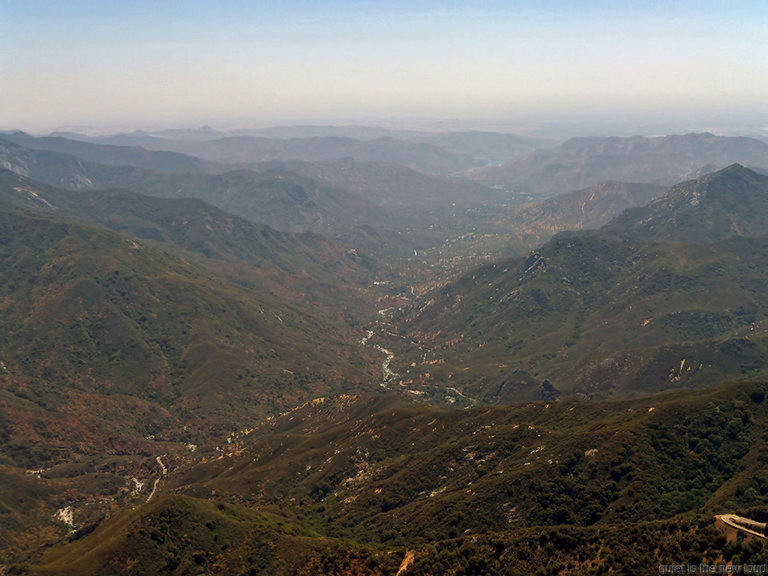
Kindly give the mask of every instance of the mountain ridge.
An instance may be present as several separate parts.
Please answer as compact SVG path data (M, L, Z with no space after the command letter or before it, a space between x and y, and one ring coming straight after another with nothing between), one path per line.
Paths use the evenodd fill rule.
M699 219L682 231L698 235L699 243L690 243L691 237L664 236L653 230L625 239L622 231L633 230L623 218L643 222L644 207L629 210L598 231L560 233L526 258L493 263L470 272L399 312L392 321L409 345L403 345L401 339L390 340L402 363L393 369L404 374L404 386L441 398L456 396L446 392L448 385L477 400L508 402L538 399L542 380L549 379L559 391L599 396L646 392L670 387L711 385L723 379L763 376L768 368L760 359L768 342L765 331L768 305L760 288L768 238L761 223L768 210L768 195L763 192L765 178L746 169L733 167L673 189L650 205L666 207L665 215L676 216L668 199L731 180L759 184L755 196L761 200L742 212L755 223L752 236L733 236L730 226ZM701 194L697 212L713 205L713 213L719 213L719 199Z
M410 553L415 574L442 574L447 566L463 565L473 573L508 575L510 564L531 571L544 562L552 571L644 570L650 560L672 563L683 545L690 549L689 561L713 563L723 558L761 558L762 546L728 546L713 524L712 514L731 507L749 508L767 488L759 478L767 440L759 424L765 416L765 383L745 383L720 386L703 392L688 391L614 402L565 401L449 412L405 403L392 397L369 398L349 396L320 399L281 416L237 441L231 452L216 460L183 467L173 472L154 503L107 518L79 537L50 549L32 567L32 574L69 568L95 574L106 567L120 575L138 566L146 573L198 567L227 572L254 565L273 574L392 574Z
M547 196L570 189L586 187L607 180L672 185L689 178L703 167L724 167L736 162L749 166L768 168L768 143L753 138L716 136L710 133L693 133L650 138L588 137L573 138L556 147L530 153L499 167L490 167L474 170L473 177L484 183L506 186L517 193L540 197Z
M525 256L488 262L451 278L428 274L429 267L497 234L546 235L569 224L597 226L620 207L659 195L661 187L606 182L533 205L513 206L516 198L499 189L488 192L489 206L460 201L465 185L397 169L403 179L387 189L387 166L345 160L301 166L328 185L275 165L260 173L244 170L205 175L160 173L141 168L98 165L67 154L21 147L0 138L2 160L83 190L64 190L0 169L0 511L0 571L11 574L258 573L285 575L417 574L634 573L683 560L694 566L768 561L768 545L728 540L713 524L713 514L732 512L767 520L768 404L768 178L738 164L676 185L647 205L629 208L597 230L561 231ZM454 194L457 202L434 216L434 229L422 232L439 257L416 249L418 218L395 220L385 203L429 207ZM259 216L271 224L288 221L347 240L358 233L369 238L370 253L319 234L284 232L251 221ZM660 141L589 140L589 150L656 147L669 156L687 136ZM120 180L138 190L163 192L164 198L99 185ZM192 195L229 203L230 214ZM565 146L585 151L585 141Z
M105 144L94 144L86 141L74 140L62 137L34 137L23 132L18 131L10 133L0 133L0 140L31 149L69 154L90 162L115 166L130 166L158 171L201 174L221 172L225 170L222 165L196 157L172 151L149 151L137 146L121 146Z
M668 239L686 242L713 241L733 235L748 236L763 235L768 228L768 217L763 216L768 208L768 178L735 162L726 168L698 179L677 184L665 195L653 201L649 205L626 212L604 227L602 232L615 234L625 238L641 238Z

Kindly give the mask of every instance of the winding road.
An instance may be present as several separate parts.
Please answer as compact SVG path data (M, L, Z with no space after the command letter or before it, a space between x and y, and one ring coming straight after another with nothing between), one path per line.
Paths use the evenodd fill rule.
M716 519L721 521L728 526L761 538L766 538L766 524L733 514L725 514L715 516Z

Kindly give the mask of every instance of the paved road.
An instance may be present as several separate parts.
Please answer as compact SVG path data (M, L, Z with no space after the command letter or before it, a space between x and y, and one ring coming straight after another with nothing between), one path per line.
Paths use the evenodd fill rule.
M747 533L763 538L767 537L765 532L766 528L766 524L736 515L732 514L726 514L722 515L718 515L715 517L727 525Z

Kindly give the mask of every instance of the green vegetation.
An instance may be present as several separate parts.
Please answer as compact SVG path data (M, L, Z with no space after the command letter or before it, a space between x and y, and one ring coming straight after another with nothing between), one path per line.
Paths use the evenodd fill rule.
M395 338L388 342L401 362L393 369L407 375L407 385L440 398L433 385L448 382L465 395L487 401L508 381L511 369L525 375L515 397L497 393L501 401L538 399L542 380L548 379L562 392L597 397L621 396L677 388L703 387L729 380L767 377L766 296L768 244L764 216L768 211L768 178L735 165L706 178L678 186L647 208L629 211L598 232L562 233L526 258L485 265L465 275L400 312L393 321L410 346ZM743 203L737 214L728 208L735 194ZM698 229L701 243L685 243Z
M768 514L766 496L754 484L765 474L763 422L768 418L768 404L764 400L768 384L749 383L614 402L563 401L461 411L442 411L385 397L371 399L344 397L311 403L267 423L239 441L230 456L188 468L169 479L159 500L101 522L92 532L47 552L40 565L40 572L130 573L131 567L160 574L189 570L210 573L238 573L319 574L394 573L408 550L415 552L409 574L440 574L449 569L463 574L570 573L628 572L675 563L753 562L767 556L762 544L742 541L730 544L713 523L713 514L736 510L761 518L751 507Z
M732 512L768 520L768 436L766 299L768 179L738 165L676 187L647 207L628 211L598 232L563 232L524 258L491 263L443 284L441 275L555 233L576 219L579 227L603 222L621 204L660 192L655 186L607 184L514 211L505 192L357 160L287 163L222 173L222 167L189 157L14 134L0 140L3 163L69 190L55 189L3 170L0 176L0 574L422 574L636 574L668 564L762 563L768 558L764 544L715 527L714 514ZM345 146L400 158L404 149L442 166L448 157L423 144L403 147L391 138L361 143L312 139L271 143L265 159L289 150L332 155ZM260 152L258 139L236 138L196 143L209 157L230 161ZM721 145L706 135L654 143L686 149ZM603 140L565 143L556 154L614 147ZM106 183L134 190L93 191ZM650 142L637 139L621 144L642 149ZM536 220L523 230L515 217ZM88 164L72 152L106 164ZM461 199L472 189L479 199Z
M212 452L232 434L313 397L375 387L380 361L378 352L360 347L361 324L369 317L370 304L361 289L370 273L363 260L318 237L283 234L247 223L199 202L148 199L124 192L86 196L56 191L3 171L0 186L0 282L0 471L4 475L2 519L4 543L13 554L60 537L63 524L52 516L68 503L77 506L76 525L80 529L114 510L146 500L157 468L156 455L181 462ZM99 227L100 222L127 235ZM339 277L350 283L340 289Z

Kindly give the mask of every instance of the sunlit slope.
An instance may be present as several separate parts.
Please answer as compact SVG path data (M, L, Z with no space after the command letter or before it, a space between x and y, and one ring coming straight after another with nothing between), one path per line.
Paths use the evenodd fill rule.
M435 241L434 234L424 230L423 221L410 215L397 214L371 202L355 192L337 188L285 170L262 172L234 167L223 173L202 173L195 171L174 171L170 169L148 169L141 166L98 164L67 153L23 147L0 136L0 165L16 173L58 188L85 191L118 188L139 194L167 198L196 198L254 223L289 232L315 232L344 241L351 248L401 255L411 253L414 248ZM162 155L162 152L144 151L148 155ZM156 161L162 165L162 157Z
M368 574L392 574L408 549L414 554L414 574L437 574L472 563L483 574L505 573L504 564L534 570L538 561L588 570L589 565L618 568L672 562L681 549L693 548L687 558L714 560L746 549L728 547L712 524L712 514L726 510L744 510L764 502L766 488L761 481L764 451L765 385L743 384L618 402L567 401L449 412L405 404L388 396L375 400L348 397L312 402L237 440L228 456L172 475L156 503L105 521L80 540L53 549L41 559L46 567L102 573L108 565L117 573L128 573L135 562L167 574L179 566L201 565L211 573L231 573L260 557L261 569L275 574L300 573L355 573L356 562L365 559Z
M208 254L192 240L174 236L173 226L157 227L159 241L150 241L4 204L0 214L0 272L4 280L0 289L3 327L0 343L5 393L30 400L56 417L75 393L95 396L124 395L154 403L201 431L254 419L272 410L324 392L351 389L368 380L371 354L359 345L360 330L349 325L363 308L348 296L345 307L330 309L334 287L327 284L333 272L315 280L311 274L323 265L308 258L313 251L296 238L245 229L245 237L219 230L219 235L198 235L214 254ZM323 257L351 275L361 273L353 261L344 262L342 256L319 242L315 257ZM30 194L27 184L11 190L28 202ZM262 254L249 271L246 267L247 257ZM317 286L318 298L301 295ZM32 189L33 201L49 201ZM215 268L238 267L228 275Z
M142 195L122 190L69 191L50 187L3 170L0 174L0 196L11 206L61 220L106 228L153 246L170 249L228 279L291 299L316 303L324 300L329 305L335 305L340 291L347 294L349 307L362 298L361 287L370 283L376 268L375 262L325 237L311 233L297 234L281 232L223 211L200 200L188 198L166 199Z
M680 185L648 208L629 211L597 233L562 233L526 258L484 266L451 283L396 318L396 323L413 344L400 346L402 374L408 372L408 384L433 393L446 386L455 386L477 400L516 401L540 397L539 385L515 374L533 376L539 383L548 378L560 392L602 396L715 384L724 380L765 376L766 343L768 243L763 222L768 211L768 192L763 177L741 167L733 167L701 180ZM677 208L673 199L697 189L699 202ZM657 206L668 206L654 220L643 216ZM671 222L641 234L648 222Z

